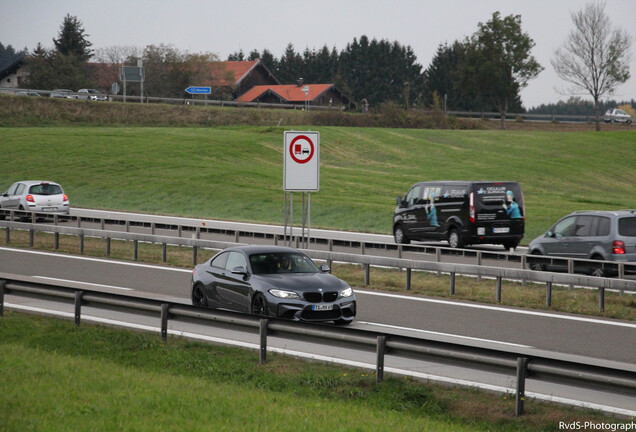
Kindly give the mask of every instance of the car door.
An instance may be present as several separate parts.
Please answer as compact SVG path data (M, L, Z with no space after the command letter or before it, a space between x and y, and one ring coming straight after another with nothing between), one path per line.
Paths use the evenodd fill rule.
M418 208L418 219L420 222L421 231L429 238L439 238L441 212L439 207L442 188L441 185L429 185L423 190L422 199Z
M251 286L249 280L250 280L246 273L233 273L234 270L240 267L246 272L248 267L246 258L244 254L240 252L232 251L229 254L223 274L219 281L217 288L218 293L223 302L233 309L241 311L250 311L248 300Z
M569 242L568 249L569 247L568 256L573 258L586 259L589 257L590 252L594 246L594 242L598 217L591 215L581 215L576 218L576 222L573 229Z
M577 216L569 216L556 223L547 235L542 244L546 255L566 257L571 257L572 253L570 246L572 240L572 236L576 225Z
M25 189L25 185L22 183L16 183L8 189L7 194L2 203L2 208L10 208L15 209L19 208L20 202L20 193Z

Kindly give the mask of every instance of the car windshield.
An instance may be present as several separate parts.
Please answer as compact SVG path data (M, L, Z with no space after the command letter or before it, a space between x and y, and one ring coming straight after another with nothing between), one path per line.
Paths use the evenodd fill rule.
M34 185L29 188L29 193L35 195L55 195L64 193L59 185L51 184L40 184L38 185Z
M272 274L295 273L316 273L320 271L316 264L308 257L304 254L289 252L268 252L250 255L250 263L254 274Z

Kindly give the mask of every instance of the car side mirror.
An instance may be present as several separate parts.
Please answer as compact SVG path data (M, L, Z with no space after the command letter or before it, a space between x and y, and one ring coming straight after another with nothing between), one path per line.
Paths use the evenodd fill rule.
M330 272L330 266L327 264L323 264L320 266L320 270L323 272Z
M247 275L247 271L245 267L243 266L237 266L232 269L232 274L234 274Z
M8 197L8 193L7 192L3 192L1 196L4 197Z
M554 235L555 234L551 232L553 231L547 231L545 235L545 237L553 237Z
M403 207L403 200L401 196L397 196L396 202L398 207Z

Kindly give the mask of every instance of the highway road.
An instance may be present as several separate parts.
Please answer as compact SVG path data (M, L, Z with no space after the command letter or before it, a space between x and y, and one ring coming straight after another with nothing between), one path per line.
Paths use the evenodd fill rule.
M399 334L505 350L542 353L549 352L565 353L573 359L585 357L615 364L636 365L636 323L599 318L525 310L513 308L423 297L401 295L356 289L360 312L352 327L392 334ZM191 270L38 251L0 247L0 272L36 277L43 282L84 282L92 289L105 292L122 293L189 304ZM513 378L485 372L476 373L452 365L401 358L388 358L385 371L447 382L473 385L483 388L500 391L513 388ZM561 385L528 381L528 396L594 408L625 415L636 415L636 394L615 395L596 391L581 393L578 389ZM267 344L274 351L359 367L373 368L375 354L328 348L307 342L274 339ZM173 326L170 333L228 344L255 348L256 340L251 336L232 331L195 327ZM89 320L130 327L156 330L158 323L156 319L125 316L121 312L84 308ZM29 311L54 311L58 314L72 316L72 305L17 297L9 294L5 300L6 307Z

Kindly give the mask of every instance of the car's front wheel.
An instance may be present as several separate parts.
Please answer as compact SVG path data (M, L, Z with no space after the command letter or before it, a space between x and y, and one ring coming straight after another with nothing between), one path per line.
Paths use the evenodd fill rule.
M269 316L268 306L266 300L262 294L256 294L253 298L251 308L251 314L258 316Z

